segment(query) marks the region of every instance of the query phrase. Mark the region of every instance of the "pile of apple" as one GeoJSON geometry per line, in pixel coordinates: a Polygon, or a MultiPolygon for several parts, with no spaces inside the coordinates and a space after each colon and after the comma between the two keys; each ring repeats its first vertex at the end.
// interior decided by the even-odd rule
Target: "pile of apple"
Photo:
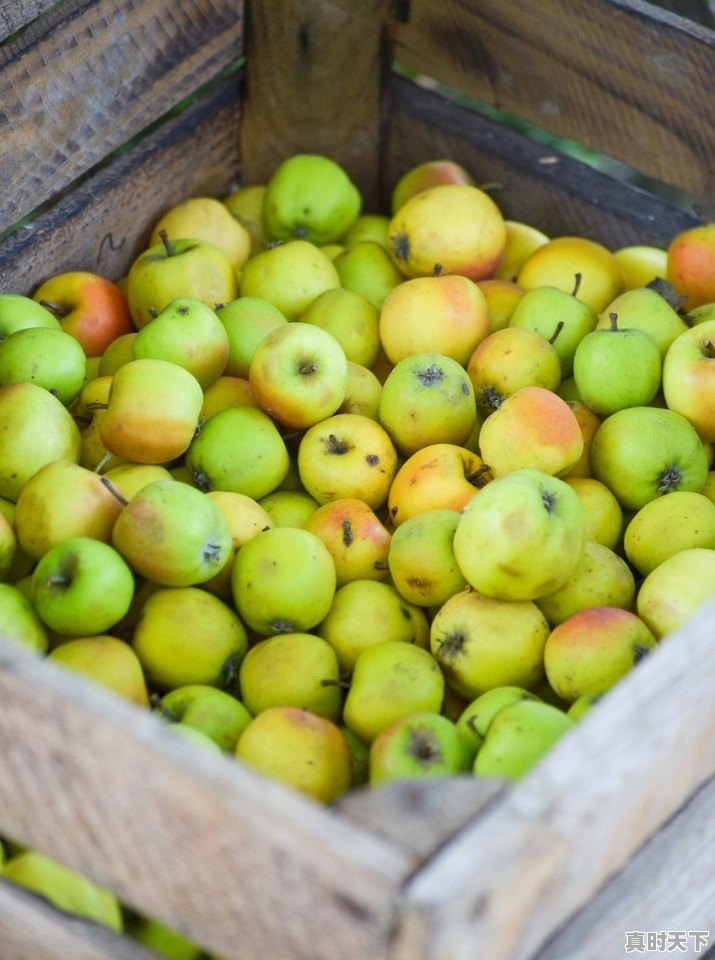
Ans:
{"type": "Polygon", "coordinates": [[[363,214],[361,195],[342,168],[327,157],[300,154],[285,160],[263,185],[243,187],[223,199],[197,196],[169,209],[153,227],[150,244],[119,282],[84,271],[50,276],[32,295],[0,294],[0,634],[95,680],[155,714],[179,735],[228,754],[326,804],[357,784],[473,771],[478,776],[519,777],[643,656],[715,593],[715,473],[710,471],[715,437],[715,224],[681,232],[666,249],[635,245],[614,251],[580,235],[550,238],[532,225],[505,220],[493,198],[453,161],[433,161],[408,170],[395,186],[390,214],[363,214]]]}

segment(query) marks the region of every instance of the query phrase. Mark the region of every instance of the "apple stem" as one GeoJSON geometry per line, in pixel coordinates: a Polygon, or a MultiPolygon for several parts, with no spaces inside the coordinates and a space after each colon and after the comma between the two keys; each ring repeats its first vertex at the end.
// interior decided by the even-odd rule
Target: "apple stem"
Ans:
{"type": "Polygon", "coordinates": [[[119,501],[122,506],[126,506],[128,502],[120,492],[111,482],[106,476],[101,477],[101,482],[115,498],[119,501]]]}
{"type": "Polygon", "coordinates": [[[482,464],[479,468],[470,474],[466,475],[466,478],[471,485],[478,487],[483,487],[487,481],[483,477],[484,474],[489,472],[490,468],[487,464],[482,464]]]}
{"type": "Polygon", "coordinates": [[[321,686],[327,687],[328,686],[335,686],[345,690],[348,690],[350,687],[350,682],[346,680],[335,679],[331,678],[323,678],[320,682],[321,686]]]}
{"type": "Polygon", "coordinates": [[[164,704],[160,695],[156,693],[152,693],[150,696],[150,705],[153,710],[161,715],[165,719],[170,722],[179,722],[179,717],[164,704]]]}
{"type": "Polygon", "coordinates": [[[553,334],[549,339],[549,343],[553,345],[564,327],[565,323],[562,319],[557,324],[553,334]]]}
{"type": "Polygon", "coordinates": [[[617,323],[618,319],[618,313],[614,312],[609,313],[610,329],[611,331],[618,332],[618,327],[617,323]]]}
{"type": "Polygon", "coordinates": [[[40,305],[44,307],[51,312],[56,315],[60,317],[64,317],[67,315],[68,311],[59,305],[49,301],[45,300],[40,300],[40,305]]]}
{"type": "Polygon", "coordinates": [[[715,345],[711,339],[707,338],[701,341],[701,347],[706,356],[711,358],[715,358],[715,345]]]}
{"type": "Polygon", "coordinates": [[[435,277],[439,277],[442,273],[443,269],[443,265],[440,263],[435,263],[433,269],[432,275],[435,277]]]}
{"type": "Polygon", "coordinates": [[[96,401],[92,401],[85,405],[87,410],[108,409],[108,403],[104,402],[96,401]]]}
{"type": "Polygon", "coordinates": [[[169,238],[166,230],[163,229],[159,231],[159,235],[164,246],[167,256],[170,257],[176,255],[176,251],[169,238]]]}
{"type": "Polygon", "coordinates": [[[106,465],[110,460],[112,456],[111,452],[107,451],[102,457],[94,469],[94,472],[99,474],[106,465]]]}
{"type": "Polygon", "coordinates": [[[574,287],[571,296],[576,297],[580,288],[582,278],[582,274],[580,272],[576,272],[574,276],[575,280],[574,287]]]}
{"type": "Polygon", "coordinates": [[[481,736],[478,731],[476,725],[476,719],[474,716],[470,716],[465,722],[466,725],[473,733],[481,738],[481,736]]]}

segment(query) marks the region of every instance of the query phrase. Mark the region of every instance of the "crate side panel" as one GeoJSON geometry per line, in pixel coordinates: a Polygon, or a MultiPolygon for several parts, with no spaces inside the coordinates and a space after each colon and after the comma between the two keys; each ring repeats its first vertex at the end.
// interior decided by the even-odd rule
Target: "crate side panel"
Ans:
{"type": "Polygon", "coordinates": [[[232,0],[188,0],[181,4],[158,0],[150,4],[136,0],[97,0],[87,3],[24,49],[0,69],[0,181],[4,185],[0,202],[0,231],[5,230],[76,180],[237,59],[241,52],[242,24],[240,5],[232,0]]]}
{"type": "Polygon", "coordinates": [[[571,138],[625,162],[651,176],[684,189],[711,206],[715,188],[715,86],[712,67],[715,44],[715,32],[638,0],[516,0],[507,4],[499,0],[451,0],[435,5],[426,0],[411,0],[409,21],[397,30],[395,56],[402,64],[505,111],[525,118],[555,135],[571,138]]]}
{"type": "Polygon", "coordinates": [[[28,295],[50,275],[73,270],[88,270],[116,280],[124,276],[134,258],[147,247],[151,226],[167,208],[193,195],[223,196],[237,180],[239,163],[238,148],[239,85],[236,77],[226,80],[140,142],[111,161],[33,221],[15,231],[0,248],[0,289],[28,295]]]}
{"type": "Polygon", "coordinates": [[[267,956],[274,960],[334,960],[337,939],[345,956],[385,958],[399,889],[412,863],[399,849],[350,824],[346,820],[236,762],[181,741],[152,716],[78,676],[1,641],[0,654],[0,832],[43,851],[114,890],[125,904],[141,913],[159,919],[230,960],[267,956]]]}
{"type": "MultiPolygon", "coordinates": [[[[715,780],[711,780],[687,805],[648,842],[626,866],[533,960],[602,960],[623,955],[626,947],[626,933],[671,932],[665,943],[666,951],[683,955],[682,945],[696,956],[705,945],[694,934],[706,932],[715,943],[715,872],[712,867],[715,848],[715,780]],[[683,938],[674,936],[682,932],[683,938]]],[[[636,937],[631,936],[631,945],[638,944],[636,937]]]]}
{"type": "Polygon", "coordinates": [[[403,79],[395,78],[390,85],[391,109],[384,165],[386,185],[391,188],[409,167],[420,162],[446,157],[463,164],[479,184],[494,184],[488,189],[507,218],[533,224],[550,236],[577,234],[594,239],[613,249],[630,244],[666,245],[677,232],[702,222],[690,212],[674,206],[634,186],[612,178],[559,151],[533,141],[522,134],[403,79]]]}
{"type": "Polygon", "coordinates": [[[712,696],[712,677],[715,670],[715,602],[714,598],[616,685],[501,802],[490,808],[433,857],[407,888],[403,923],[397,941],[396,960],[472,960],[474,943],[488,944],[490,960],[527,960],[615,874],[643,844],[715,774],[715,701],[712,696]]]}
{"type": "Polygon", "coordinates": [[[247,4],[247,97],[242,119],[241,141],[245,183],[264,184],[280,162],[296,152],[325,154],[343,165],[360,189],[368,210],[377,198],[376,177],[379,166],[380,108],[381,85],[387,64],[386,28],[387,4],[382,0],[365,0],[357,4],[349,0],[283,0],[269,4],[255,2],[247,4]]]}
{"type": "Polygon", "coordinates": [[[126,936],[118,934],[98,924],[63,913],[39,896],[0,878],[0,960],[83,960],[158,960],[158,955],[144,948],[126,936]]]}

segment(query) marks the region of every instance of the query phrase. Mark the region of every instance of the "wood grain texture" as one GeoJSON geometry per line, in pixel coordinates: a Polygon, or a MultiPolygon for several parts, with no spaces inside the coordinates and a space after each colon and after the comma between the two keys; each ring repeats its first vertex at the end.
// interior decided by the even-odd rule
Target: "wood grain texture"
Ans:
{"type": "MultiPolygon", "coordinates": [[[[715,939],[715,780],[711,780],[685,807],[650,840],[626,866],[548,945],[534,960],[605,960],[624,957],[625,931],[709,931],[713,944],[715,939]]],[[[688,938],[689,956],[703,956],[702,952],[696,953],[694,939],[688,938]]],[[[679,951],[671,950],[674,955],[684,955],[679,951]]]]}
{"type": "Polygon", "coordinates": [[[56,0],[0,0],[0,43],[20,30],[24,28],[36,18],[56,5],[56,0]]]}
{"type": "Polygon", "coordinates": [[[0,290],[29,294],[49,275],[71,270],[90,270],[116,280],[122,277],[135,257],[146,248],[152,225],[167,208],[192,195],[222,196],[236,183],[239,167],[238,144],[239,87],[237,77],[226,80],[93,175],[48,210],[10,236],[0,248],[0,290]]]}
{"type": "Polygon", "coordinates": [[[715,700],[712,695],[712,677],[715,670],[715,599],[711,600],[688,624],[664,641],[607,695],[525,778],[445,847],[418,873],[405,892],[404,922],[397,935],[395,960],[473,960],[475,943],[493,960],[526,960],[575,913],[715,772],[715,700]]]}
{"type": "Polygon", "coordinates": [[[400,781],[376,788],[367,786],[347,793],[336,805],[338,810],[354,821],[367,827],[376,834],[388,838],[421,861],[434,854],[437,849],[503,794],[507,784],[497,779],[480,779],[467,774],[446,779],[400,781]]]}
{"type": "Polygon", "coordinates": [[[396,909],[396,894],[412,864],[410,858],[393,845],[355,827],[346,820],[234,761],[181,741],[156,718],[91,683],[2,641],[0,654],[0,832],[47,853],[116,891],[124,904],[171,925],[229,960],[254,960],[258,956],[279,960],[334,960],[338,935],[342,957],[384,959],[396,909]]]}
{"type": "Polygon", "coordinates": [[[278,0],[270,3],[247,2],[246,45],[247,96],[242,121],[241,142],[245,183],[264,183],[280,161],[297,152],[325,153],[343,165],[362,191],[367,209],[372,208],[377,196],[381,118],[380,113],[381,86],[388,61],[386,26],[393,4],[387,0],[278,0]]]}
{"type": "Polygon", "coordinates": [[[703,202],[711,202],[715,189],[715,85],[713,78],[715,32],[639,0],[512,0],[446,0],[438,5],[425,0],[411,0],[409,21],[396,31],[395,58],[405,65],[563,137],[574,139],[623,161],[653,177],[688,190],[703,202]]]}
{"type": "MultiPolygon", "coordinates": [[[[389,127],[384,158],[385,183],[389,190],[411,165],[445,156],[462,164],[480,184],[498,183],[492,195],[506,217],[532,224],[550,236],[577,234],[594,239],[613,249],[634,243],[664,246],[677,232],[702,222],[695,214],[674,206],[638,188],[600,172],[556,150],[537,143],[514,130],[457,105],[439,95],[396,77],[390,85],[389,127]]],[[[386,192],[384,204],[390,199],[386,192]]]]}
{"type": "Polygon", "coordinates": [[[9,227],[92,169],[95,165],[237,59],[241,52],[242,28],[240,5],[233,0],[186,0],[179,5],[168,0],[155,0],[150,4],[136,0],[95,0],[86,2],[10,60],[0,70],[0,181],[4,185],[0,199],[0,232],[9,227]]]}
{"type": "Polygon", "coordinates": [[[144,948],[126,936],[117,934],[105,927],[64,913],[54,908],[50,903],[26,890],[0,878],[0,960],[158,960],[158,955],[144,948]]]}

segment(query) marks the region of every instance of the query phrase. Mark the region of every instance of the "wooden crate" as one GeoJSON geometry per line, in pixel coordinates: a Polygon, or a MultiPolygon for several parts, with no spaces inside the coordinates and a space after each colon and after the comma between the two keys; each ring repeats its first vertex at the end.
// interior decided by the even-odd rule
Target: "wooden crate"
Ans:
{"type": "MultiPolygon", "coordinates": [[[[295,151],[325,152],[343,163],[361,187],[369,209],[378,210],[400,172],[420,161],[448,155],[471,170],[478,182],[499,181],[498,202],[508,216],[535,224],[551,235],[578,232],[614,247],[632,243],[665,244],[677,231],[712,216],[715,133],[712,32],[638,0],[362,0],[254,0],[245,7],[236,0],[0,0],[0,290],[27,293],[50,274],[79,267],[119,278],[147,242],[149,226],[167,206],[191,194],[222,195],[236,183],[264,182],[278,161],[295,151]],[[593,147],[693,196],[688,210],[604,174],[461,105],[444,87],[523,117],[541,128],[593,147]],[[404,78],[408,71],[440,83],[440,92],[404,78]]],[[[192,936],[228,960],[565,960],[606,960],[623,957],[626,930],[715,931],[715,696],[715,600],[635,669],[516,786],[464,778],[353,793],[327,810],[235,763],[176,740],[154,717],[6,642],[0,642],[0,833],[37,847],[114,889],[125,903],[192,936]]],[[[62,914],[27,892],[0,881],[0,960],[147,960],[151,955],[126,938],[62,914]]]]}

